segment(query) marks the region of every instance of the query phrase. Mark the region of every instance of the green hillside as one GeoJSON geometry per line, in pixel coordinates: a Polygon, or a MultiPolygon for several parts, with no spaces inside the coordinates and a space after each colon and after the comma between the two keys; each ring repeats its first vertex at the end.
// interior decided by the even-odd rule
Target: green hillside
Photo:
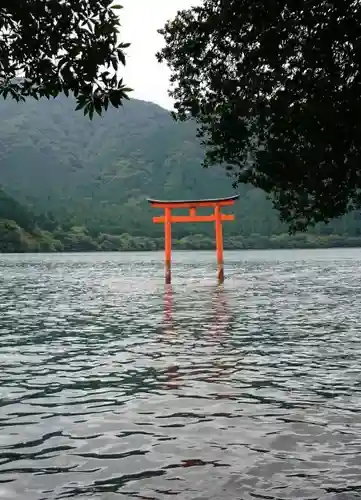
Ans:
{"type": "MultiPolygon", "coordinates": [[[[0,102],[0,108],[2,119],[0,125],[0,181],[8,193],[17,199],[31,205],[35,211],[53,211],[56,216],[63,219],[75,213],[78,224],[84,224],[88,227],[117,233],[126,232],[151,235],[162,229],[153,227],[151,223],[151,213],[145,201],[148,196],[171,198],[204,197],[233,194],[231,182],[222,169],[215,168],[207,171],[200,167],[203,153],[195,137],[195,129],[191,124],[176,124],[166,111],[155,104],[132,100],[119,111],[111,109],[101,118],[97,118],[92,122],[73,110],[73,104],[69,99],[61,98],[50,101],[30,101],[20,104],[10,101],[0,102]]],[[[238,209],[239,216],[233,231],[268,233],[272,219],[272,227],[278,226],[277,217],[270,214],[268,204],[262,195],[250,189],[242,189],[242,197],[238,209]],[[259,208],[259,215],[253,214],[255,205],[259,208]]],[[[183,226],[180,231],[187,233],[190,227],[183,226]]]]}
{"type": "Polygon", "coordinates": [[[61,242],[56,239],[51,232],[41,230],[38,224],[40,219],[36,216],[28,209],[9,196],[0,187],[0,252],[16,252],[39,251],[56,251],[64,249],[61,242]]]}
{"type": "MultiPolygon", "coordinates": [[[[215,167],[207,170],[200,168],[203,152],[195,137],[195,127],[189,123],[175,123],[166,111],[155,104],[132,100],[119,110],[111,109],[101,118],[97,117],[91,122],[80,113],[73,111],[74,103],[64,97],[53,100],[29,101],[19,104],[10,100],[0,102],[0,182],[6,193],[30,209],[35,218],[37,226],[56,234],[56,238],[64,240],[64,234],[70,232],[78,237],[80,233],[98,242],[91,249],[105,248],[98,241],[101,234],[116,235],[128,234],[132,237],[162,238],[162,227],[151,223],[153,214],[146,201],[146,197],[177,198],[200,198],[234,194],[232,183],[223,170],[215,167]]],[[[287,229],[278,221],[278,216],[262,192],[242,185],[238,191],[241,195],[235,210],[237,222],[227,224],[226,233],[230,238],[263,239],[263,245],[272,237],[280,240],[287,229]]],[[[328,227],[320,227],[313,233],[324,235],[335,234],[344,237],[359,237],[361,230],[359,214],[355,213],[333,223],[328,227]]],[[[213,235],[213,227],[209,225],[198,226],[176,225],[174,236],[179,239],[197,233],[213,235]]],[[[10,212],[0,217],[15,220],[10,212]]],[[[119,242],[104,245],[118,248],[119,242]]],[[[18,223],[25,231],[33,229],[18,223]]],[[[78,248],[89,248],[85,242],[78,248]]],[[[69,242],[64,248],[72,249],[69,242]]]]}

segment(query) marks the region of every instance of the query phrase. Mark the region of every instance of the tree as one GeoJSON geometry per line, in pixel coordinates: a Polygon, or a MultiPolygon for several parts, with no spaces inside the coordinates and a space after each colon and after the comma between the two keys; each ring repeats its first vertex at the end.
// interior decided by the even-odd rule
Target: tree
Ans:
{"type": "Polygon", "coordinates": [[[281,219],[288,223],[291,231],[303,230],[319,221],[328,221],[361,206],[361,0],[308,0],[302,3],[291,0],[205,0],[201,6],[181,11],[159,31],[164,36],[165,46],[157,55],[159,62],[167,62],[171,70],[172,89],[170,94],[175,100],[175,117],[180,120],[196,119],[198,126],[198,134],[206,148],[205,165],[224,164],[237,184],[250,183],[265,190],[280,211],[281,219]]]}
{"type": "Polygon", "coordinates": [[[68,96],[73,93],[77,101],[77,109],[81,109],[92,118],[95,109],[100,115],[103,109],[107,110],[109,103],[118,108],[129,91],[117,74],[120,64],[125,64],[124,50],[130,45],[118,41],[119,13],[120,6],[111,6],[112,0],[1,0],[0,11],[0,94],[5,98],[10,96],[20,102],[29,96],[36,99],[56,97],[63,92],[68,96]]]}

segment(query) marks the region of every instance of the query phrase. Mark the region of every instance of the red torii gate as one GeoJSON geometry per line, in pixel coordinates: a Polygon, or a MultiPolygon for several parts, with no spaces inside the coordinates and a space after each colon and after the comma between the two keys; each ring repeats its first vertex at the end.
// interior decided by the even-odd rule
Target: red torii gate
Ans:
{"type": "Polygon", "coordinates": [[[166,284],[171,284],[171,260],[172,240],[171,223],[196,222],[215,222],[217,260],[218,268],[218,283],[224,283],[223,242],[222,221],[234,221],[234,215],[230,214],[222,214],[221,207],[233,205],[235,201],[239,198],[239,194],[225,198],[194,200],[177,200],[169,201],[150,199],[147,201],[155,208],[160,208],[164,210],[164,215],[153,217],[153,223],[164,223],[165,243],[165,280],[166,284]],[[210,207],[214,209],[213,213],[209,215],[197,215],[197,208],[210,207]],[[189,209],[189,215],[172,215],[172,209],[189,209]]]}

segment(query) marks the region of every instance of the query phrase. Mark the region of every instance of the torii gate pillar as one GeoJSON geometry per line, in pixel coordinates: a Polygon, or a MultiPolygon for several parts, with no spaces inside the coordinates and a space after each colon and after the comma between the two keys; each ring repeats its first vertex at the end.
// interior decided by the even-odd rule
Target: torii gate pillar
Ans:
{"type": "Polygon", "coordinates": [[[172,240],[172,223],[191,222],[215,222],[216,243],[217,265],[217,275],[218,283],[224,283],[224,277],[223,239],[222,224],[223,221],[234,221],[234,215],[230,214],[222,214],[221,207],[233,205],[240,196],[236,195],[228,198],[195,200],[182,200],[168,201],[148,199],[148,202],[155,208],[160,208],[164,210],[164,215],[153,217],[153,223],[164,223],[165,247],[165,280],[166,284],[171,284],[171,262],[172,240]],[[214,209],[212,215],[197,215],[197,207],[210,207],[214,209]],[[172,215],[172,209],[189,209],[189,215],[172,215]]]}

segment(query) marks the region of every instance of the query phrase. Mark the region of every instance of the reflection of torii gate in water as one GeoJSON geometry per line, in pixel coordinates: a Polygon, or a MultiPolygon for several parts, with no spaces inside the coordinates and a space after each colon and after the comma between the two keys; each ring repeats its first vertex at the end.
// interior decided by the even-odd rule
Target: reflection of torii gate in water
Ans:
{"type": "MultiPolygon", "coordinates": [[[[201,323],[194,321],[199,331],[206,334],[206,338],[202,335],[203,339],[208,346],[212,344],[218,349],[220,347],[222,339],[225,340],[228,331],[232,329],[231,325],[232,319],[224,288],[218,285],[213,291],[213,305],[210,309],[211,316],[205,330],[201,323]]],[[[191,366],[183,369],[177,364],[172,364],[166,368],[165,373],[166,376],[165,389],[178,389],[183,385],[185,376],[190,373],[197,376],[201,381],[214,383],[219,383],[220,379],[224,378],[236,371],[236,367],[232,365],[228,366],[220,360],[212,362],[212,369],[205,372],[202,367],[191,366]]],[[[172,285],[166,285],[164,292],[164,313],[162,333],[163,341],[168,342],[172,342],[183,327],[181,323],[179,325],[174,317],[174,309],[172,285]]],[[[230,399],[230,397],[226,392],[221,394],[216,394],[217,399],[230,399]]],[[[199,303],[204,304],[203,298],[201,298],[199,303]]],[[[185,327],[189,331],[191,324],[185,327]]],[[[208,361],[213,357],[207,357],[208,361]]]]}
{"type": "MultiPolygon", "coordinates": [[[[212,314],[211,326],[207,328],[207,337],[216,337],[220,335],[224,335],[227,327],[229,327],[231,316],[227,302],[224,287],[217,285],[217,287],[213,289],[213,307],[211,308],[212,314]]],[[[172,285],[170,284],[165,287],[163,298],[164,302],[164,325],[167,329],[168,333],[176,334],[176,327],[174,323],[173,312],[174,314],[174,306],[172,285]]]]}
{"type": "Polygon", "coordinates": [[[215,222],[216,244],[218,271],[217,275],[219,283],[223,283],[224,279],[223,242],[222,221],[234,221],[234,215],[230,214],[222,214],[221,207],[229,206],[233,205],[236,199],[238,199],[239,195],[235,195],[231,197],[215,199],[189,200],[181,200],[169,201],[148,199],[148,202],[155,208],[160,208],[164,210],[164,215],[153,217],[153,223],[164,223],[165,241],[165,280],[166,284],[171,284],[171,258],[172,240],[171,223],[194,222],[215,222]],[[207,215],[197,215],[197,208],[202,208],[207,207],[215,208],[213,214],[207,215]],[[189,215],[172,215],[172,209],[185,209],[189,209],[189,215]]]}

